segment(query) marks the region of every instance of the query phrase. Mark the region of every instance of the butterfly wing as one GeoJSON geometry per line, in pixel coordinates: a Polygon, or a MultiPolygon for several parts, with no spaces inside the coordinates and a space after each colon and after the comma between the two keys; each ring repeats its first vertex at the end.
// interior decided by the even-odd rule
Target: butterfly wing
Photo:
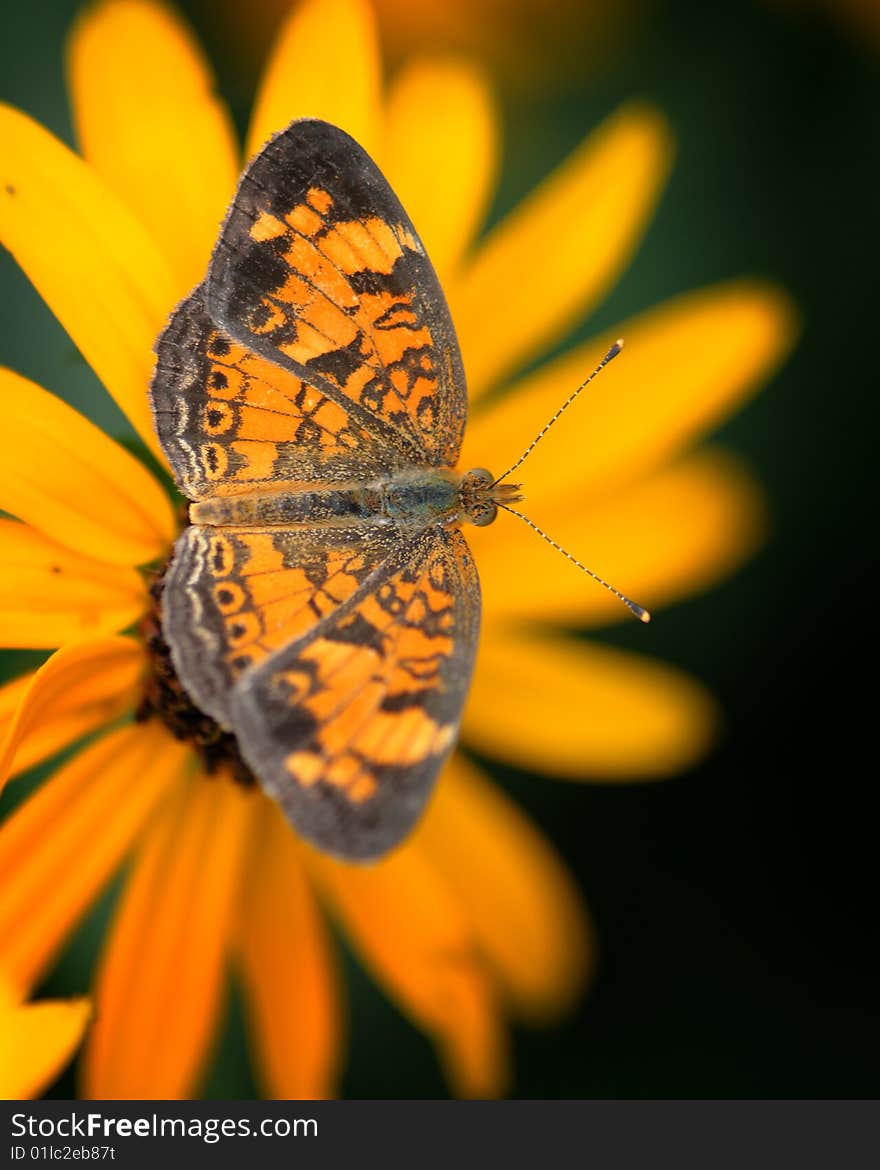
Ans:
{"type": "Polygon", "coordinates": [[[244,675],[231,696],[231,714],[244,758],[299,832],[321,849],[346,859],[369,860],[384,854],[407,834],[425,806],[439,771],[455,741],[476,652],[480,615],[479,583],[468,546],[459,531],[437,527],[407,541],[366,580],[362,588],[309,632],[244,675]]]}
{"type": "Polygon", "coordinates": [[[390,458],[415,466],[455,466],[466,421],[466,385],[456,337],[441,286],[413,226],[383,175],[362,148],[340,129],[312,118],[296,121],[270,141],[246,168],[222,230],[208,272],[206,302],[208,314],[229,336],[264,359],[281,367],[347,410],[354,427],[362,427],[382,441],[390,458]]]}
{"type": "Polygon", "coordinates": [[[372,432],[354,423],[348,411],[291,372],[247,349],[224,333],[206,312],[204,285],[200,285],[176,308],[156,345],[157,360],[150,388],[151,403],[158,436],[180,490],[191,500],[299,483],[365,480],[396,468],[394,456],[372,432]]]}
{"type": "Polygon", "coordinates": [[[180,535],[162,588],[162,626],[176,672],[194,703],[224,728],[238,732],[231,709],[231,695],[238,681],[265,659],[309,632],[342,604],[351,598],[400,545],[396,531],[385,527],[336,527],[290,530],[270,528],[226,528],[191,525],[180,535]]]}

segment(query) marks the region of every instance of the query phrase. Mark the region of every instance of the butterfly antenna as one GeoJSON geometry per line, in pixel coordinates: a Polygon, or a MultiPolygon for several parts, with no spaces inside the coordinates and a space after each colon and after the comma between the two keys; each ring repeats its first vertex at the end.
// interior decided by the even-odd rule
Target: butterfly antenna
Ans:
{"type": "Polygon", "coordinates": [[[641,622],[646,623],[651,622],[651,615],[649,611],[631,600],[578,560],[525,515],[508,505],[498,501],[499,506],[517,517],[549,544],[585,573],[622,601],[641,622]]]}
{"type": "Polygon", "coordinates": [[[562,404],[539,432],[521,455],[503,474],[496,478],[491,487],[495,486],[513,473],[527,458],[545,435],[580,394],[593,380],[622,350],[624,343],[623,339],[619,338],[614,343],[593,371],[569,396],[562,404]]]}

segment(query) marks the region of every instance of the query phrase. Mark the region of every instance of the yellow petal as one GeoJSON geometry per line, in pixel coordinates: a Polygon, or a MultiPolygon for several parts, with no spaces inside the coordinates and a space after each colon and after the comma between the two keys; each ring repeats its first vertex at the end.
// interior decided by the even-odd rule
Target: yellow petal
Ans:
{"type": "Polygon", "coordinates": [[[278,35],[258,93],[247,141],[247,157],[259,150],[272,134],[284,128],[295,117],[319,117],[345,130],[373,156],[377,149],[381,74],[379,48],[373,12],[366,0],[308,0],[294,7],[278,35]]]}
{"type": "Polygon", "coordinates": [[[222,778],[207,780],[200,773],[183,786],[147,833],[114,922],[101,963],[95,994],[95,1021],[84,1056],[83,1096],[108,1099],[179,1099],[192,1093],[217,1019],[223,987],[223,961],[232,925],[255,796],[222,778]]]}
{"type": "Polygon", "coordinates": [[[424,60],[408,65],[397,78],[389,96],[383,157],[387,177],[414,223],[443,282],[450,277],[483,219],[495,182],[498,159],[498,128],[489,85],[482,71],[462,61],[424,60]]]}
{"type": "Polygon", "coordinates": [[[178,286],[157,247],[145,229],[96,173],[37,123],[12,107],[0,105],[0,242],[8,248],[147,445],[161,458],[146,396],[153,361],[151,348],[175,301],[178,286]]]}
{"type": "Polygon", "coordinates": [[[497,969],[516,1010],[535,1021],[566,1009],[583,987],[593,958],[594,944],[583,905],[570,877],[547,841],[494,785],[490,784],[473,764],[456,754],[446,768],[418,838],[456,892],[489,959],[497,969]]]}
{"type": "MultiPolygon", "coordinates": [[[[534,510],[524,509],[555,541],[628,596],[650,610],[704,590],[729,574],[757,548],[765,526],[763,500],[751,476],[732,456],[716,449],[706,449],[600,500],[583,499],[577,489],[534,510]]],[[[617,597],[590,580],[520,521],[502,515],[494,526],[467,533],[479,567],[486,618],[492,620],[530,618],[584,627],[633,618],[617,597]]]]}
{"type": "Polygon", "coordinates": [[[22,988],[31,986],[65,940],[68,933],[114,873],[142,824],[172,781],[179,775],[188,754],[158,723],[123,727],[82,750],[7,819],[0,832],[0,967],[22,988]]]}
{"type": "Polygon", "coordinates": [[[347,866],[310,852],[306,855],[311,869],[325,889],[365,963],[413,1022],[428,1032],[436,1043],[454,1093],[464,1097],[493,1097],[502,1094],[507,1077],[507,1055],[497,996],[463,905],[419,844],[411,840],[387,859],[371,867],[347,866]]]}
{"type": "Polygon", "coordinates": [[[136,214],[153,235],[176,274],[181,297],[202,278],[239,169],[235,139],[229,115],[216,93],[214,77],[194,37],[173,9],[145,0],[104,0],[84,12],[74,29],[69,46],[69,70],[75,125],[84,157],[136,214]]]}
{"type": "Polygon", "coordinates": [[[144,581],[136,571],[125,566],[111,565],[74,553],[20,522],[0,519],[0,561],[4,570],[0,578],[0,645],[7,648],[53,648],[65,642],[125,629],[143,613],[147,599],[144,581]]]}
{"type": "Polygon", "coordinates": [[[312,1099],[333,1096],[340,1053],[340,1011],[338,982],[328,940],[290,829],[274,803],[260,798],[258,810],[259,826],[249,863],[238,932],[238,949],[257,1072],[269,1098],[312,1099]]]}
{"type": "Polygon", "coordinates": [[[0,465],[0,506],[67,547],[112,564],[132,565],[150,562],[166,550],[176,530],[173,511],[167,496],[145,466],[67,404],[11,370],[0,370],[0,392],[4,421],[4,455],[0,465]]]}
{"type": "Polygon", "coordinates": [[[625,348],[538,446],[514,478],[522,477],[529,502],[542,500],[576,488],[582,495],[607,493],[650,471],[722,421],[766,380],[791,348],[796,332],[796,316],[789,298],[777,288],[759,283],[739,281],[719,285],[674,299],[617,327],[605,336],[577,348],[524,381],[471,421],[462,465],[496,467],[498,473],[515,459],[550,417],[593,368],[617,335],[625,337],[625,348]]]}
{"type": "Polygon", "coordinates": [[[512,765],[561,778],[611,781],[660,778],[692,765],[709,748],[717,722],[715,704],[698,683],[673,667],[630,653],[560,637],[495,627],[485,632],[465,716],[463,735],[469,746],[512,765]]]}
{"type": "MultiPolygon", "coordinates": [[[[86,732],[114,719],[135,705],[144,668],[144,650],[132,638],[117,637],[98,639],[66,647],[58,651],[29,678],[11,685],[18,693],[18,703],[0,739],[0,789],[14,766],[19,771],[60,748],[86,732]]],[[[0,715],[2,719],[3,702],[12,688],[0,689],[0,715]]]]}
{"type": "Polygon", "coordinates": [[[634,104],[619,111],[595,131],[549,178],[491,233],[459,281],[450,286],[452,310],[462,347],[472,397],[564,334],[601,298],[625,267],[640,240],[666,178],[672,151],[668,128],[657,110],[634,104]]]}
{"type": "Polygon", "coordinates": [[[80,1041],[91,1014],[91,1006],[87,999],[47,1000],[35,1003],[18,1004],[10,1001],[4,988],[0,1005],[0,1099],[19,1100],[36,1097],[57,1077],[69,1060],[80,1041]]]}

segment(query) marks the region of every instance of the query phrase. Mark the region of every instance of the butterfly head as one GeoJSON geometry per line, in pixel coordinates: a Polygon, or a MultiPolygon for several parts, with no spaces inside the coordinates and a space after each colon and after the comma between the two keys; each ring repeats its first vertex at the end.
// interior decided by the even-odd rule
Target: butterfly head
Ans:
{"type": "Polygon", "coordinates": [[[476,526],[485,526],[492,523],[496,519],[498,507],[521,501],[524,497],[519,484],[500,483],[486,468],[477,468],[469,471],[462,478],[459,485],[459,497],[465,518],[476,526]]]}

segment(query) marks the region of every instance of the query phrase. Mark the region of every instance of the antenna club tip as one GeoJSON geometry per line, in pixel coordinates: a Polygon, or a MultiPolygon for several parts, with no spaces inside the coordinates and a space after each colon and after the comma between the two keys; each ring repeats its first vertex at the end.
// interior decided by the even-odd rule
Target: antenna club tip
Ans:
{"type": "Polygon", "coordinates": [[[651,622],[652,616],[649,611],[641,607],[640,606],[635,614],[642,623],[647,624],[651,622]]]}
{"type": "Polygon", "coordinates": [[[624,348],[625,343],[624,338],[620,337],[616,339],[614,344],[618,351],[624,348]]]}

